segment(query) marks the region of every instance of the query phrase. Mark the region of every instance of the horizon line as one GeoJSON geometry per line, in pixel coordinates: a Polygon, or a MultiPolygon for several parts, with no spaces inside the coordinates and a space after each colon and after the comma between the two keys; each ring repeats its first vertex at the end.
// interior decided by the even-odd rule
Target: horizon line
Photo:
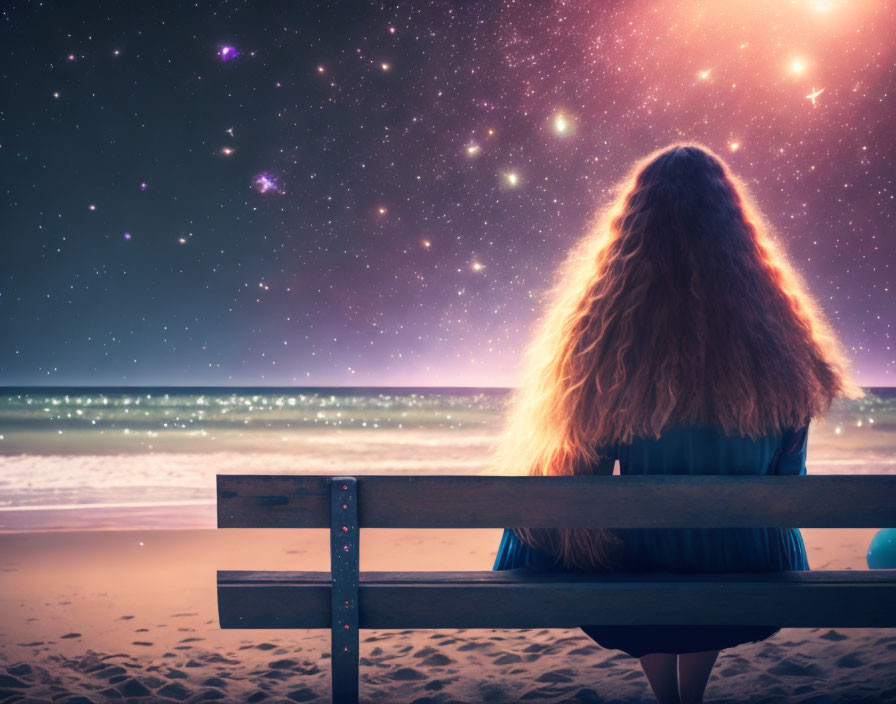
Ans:
{"type": "MultiPolygon", "coordinates": [[[[0,393],[14,391],[40,389],[79,390],[99,390],[103,389],[116,390],[169,389],[185,390],[198,389],[284,389],[306,389],[351,390],[355,389],[378,390],[424,389],[433,390],[449,389],[454,390],[510,390],[518,387],[508,386],[483,386],[461,385],[456,386],[434,385],[297,385],[221,385],[217,384],[203,385],[162,384],[152,385],[141,384],[137,385],[86,385],[0,385],[0,393]]],[[[896,385],[859,386],[864,389],[896,389],[896,385]]]]}

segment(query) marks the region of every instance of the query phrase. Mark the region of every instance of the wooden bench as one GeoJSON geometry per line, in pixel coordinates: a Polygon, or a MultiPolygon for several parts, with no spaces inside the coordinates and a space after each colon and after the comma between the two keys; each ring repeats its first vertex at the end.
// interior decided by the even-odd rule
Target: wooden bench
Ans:
{"type": "Polygon", "coordinates": [[[332,636],[332,693],[335,704],[358,702],[359,629],[517,628],[571,628],[584,624],[748,624],[787,627],[896,627],[896,570],[830,571],[733,574],[548,574],[522,570],[463,572],[359,572],[359,528],[467,528],[603,526],[621,528],[750,527],[896,527],[896,476],[585,476],[563,477],[430,476],[217,476],[218,528],[330,528],[331,572],[218,572],[218,603],[221,628],[331,629],[332,636]]]}

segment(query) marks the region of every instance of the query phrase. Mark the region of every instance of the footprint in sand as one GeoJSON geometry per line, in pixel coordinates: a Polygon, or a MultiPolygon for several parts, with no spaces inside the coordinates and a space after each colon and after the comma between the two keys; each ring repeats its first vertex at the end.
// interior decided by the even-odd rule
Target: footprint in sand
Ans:
{"type": "Polygon", "coordinates": [[[501,686],[491,683],[484,683],[479,685],[479,700],[488,704],[501,701],[508,700],[510,697],[506,690],[501,686]]]}
{"type": "Polygon", "coordinates": [[[397,669],[388,675],[390,679],[401,681],[422,680],[427,679],[426,675],[413,668],[405,667],[397,669]]]}
{"type": "Polygon", "coordinates": [[[159,696],[178,701],[183,701],[193,695],[193,692],[180,682],[172,682],[159,689],[157,693],[159,696]]]}
{"type": "Polygon", "coordinates": [[[822,639],[830,641],[840,641],[845,640],[849,637],[840,633],[835,630],[830,630],[818,637],[822,639]]]}
{"type": "Polygon", "coordinates": [[[860,667],[865,664],[860,658],[853,654],[847,654],[836,661],[836,666],[839,668],[843,668],[850,669],[860,667]]]}
{"type": "Polygon", "coordinates": [[[570,669],[561,669],[559,670],[549,671],[536,678],[535,682],[550,683],[560,683],[571,682],[576,673],[570,669]]]}
{"type": "Polygon", "coordinates": [[[221,678],[217,677],[210,677],[201,683],[201,686],[206,687],[211,687],[219,689],[226,689],[228,685],[228,682],[221,678]]]}
{"type": "Polygon", "coordinates": [[[768,672],[773,675],[796,677],[816,677],[821,678],[825,676],[824,671],[817,665],[810,663],[803,664],[792,658],[786,658],[768,669],[768,672]]]}

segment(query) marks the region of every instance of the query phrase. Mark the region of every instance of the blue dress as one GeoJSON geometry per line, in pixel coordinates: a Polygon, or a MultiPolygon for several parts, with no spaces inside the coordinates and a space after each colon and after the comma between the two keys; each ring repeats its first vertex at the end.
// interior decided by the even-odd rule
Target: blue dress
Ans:
{"type": "MultiPolygon", "coordinates": [[[[620,443],[600,449],[601,459],[594,474],[611,474],[618,458],[621,475],[678,474],[709,475],[735,474],[739,475],[804,474],[808,426],[793,430],[788,429],[754,440],[738,436],[726,436],[718,429],[706,426],[681,425],[662,432],[659,438],[636,438],[625,444],[620,443]]],[[[622,557],[617,569],[622,572],[703,572],[809,570],[806,552],[799,530],[786,528],[757,528],[699,529],[617,529],[613,531],[623,542],[622,557]]],[[[768,638],[780,629],[773,626],[598,626],[582,625],[582,630],[604,648],[621,650],[636,658],[651,653],[682,653],[721,649],[768,638]]],[[[556,558],[524,544],[511,530],[504,530],[493,569],[502,570],[522,568],[565,572],[556,558]]]]}

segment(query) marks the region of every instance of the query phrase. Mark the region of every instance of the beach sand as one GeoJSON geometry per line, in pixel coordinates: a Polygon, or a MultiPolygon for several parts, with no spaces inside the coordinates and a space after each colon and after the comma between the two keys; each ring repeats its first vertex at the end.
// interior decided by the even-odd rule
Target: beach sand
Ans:
{"type": "MultiPolygon", "coordinates": [[[[36,531],[0,534],[0,702],[54,702],[74,704],[131,701],[200,701],[281,702],[330,701],[328,631],[221,631],[217,621],[215,581],[216,569],[328,570],[327,531],[254,530],[36,531]]],[[[579,630],[483,630],[361,631],[361,700],[373,702],[653,702],[636,660],[598,647],[579,630]]],[[[705,697],[712,702],[896,702],[896,629],[785,629],[769,640],[724,651],[714,669],[705,697]]],[[[500,530],[363,531],[361,570],[488,570],[492,566],[500,530]]],[[[804,530],[812,569],[861,569],[873,530],[804,530]]]]}

